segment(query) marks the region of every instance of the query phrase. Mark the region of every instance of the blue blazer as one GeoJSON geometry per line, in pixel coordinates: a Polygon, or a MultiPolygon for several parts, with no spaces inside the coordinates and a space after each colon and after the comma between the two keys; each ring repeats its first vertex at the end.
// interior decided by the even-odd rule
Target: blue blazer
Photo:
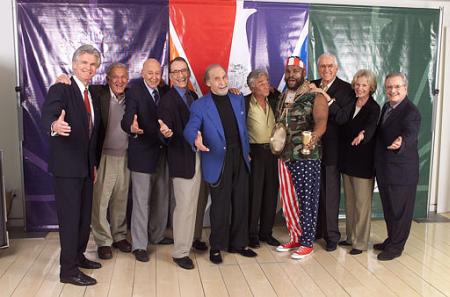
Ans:
{"type": "MultiPolygon", "coordinates": [[[[217,182],[220,179],[221,175],[227,147],[224,131],[219,113],[210,93],[193,102],[191,106],[191,111],[189,120],[184,130],[184,135],[189,144],[196,150],[194,143],[199,130],[202,134],[204,145],[209,148],[210,152],[201,152],[201,161],[203,177],[205,181],[212,184],[217,182]]],[[[237,123],[240,137],[242,151],[242,155],[248,170],[250,170],[249,157],[249,145],[246,121],[244,97],[241,95],[236,95],[228,93],[237,123]]]]}

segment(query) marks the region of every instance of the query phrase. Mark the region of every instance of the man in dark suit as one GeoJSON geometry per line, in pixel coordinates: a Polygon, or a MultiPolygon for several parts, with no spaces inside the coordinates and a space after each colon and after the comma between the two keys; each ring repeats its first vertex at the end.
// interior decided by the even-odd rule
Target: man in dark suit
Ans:
{"type": "Polygon", "coordinates": [[[209,185],[211,196],[210,218],[211,224],[210,247],[210,261],[216,264],[222,263],[221,250],[227,250],[232,253],[238,253],[246,257],[253,257],[257,254],[247,247],[248,243],[248,177],[250,166],[248,137],[245,118],[245,103],[242,95],[235,95],[228,92],[228,76],[224,69],[218,64],[211,64],[205,71],[205,81],[211,92],[192,103],[190,118],[184,130],[184,136],[193,149],[201,151],[201,166],[204,179],[209,185]]]}
{"type": "Polygon", "coordinates": [[[184,269],[193,269],[194,265],[189,255],[190,250],[192,246],[201,178],[200,161],[199,153],[193,152],[191,147],[184,138],[183,131],[189,119],[190,107],[193,102],[197,97],[196,93],[189,90],[188,86],[190,74],[190,70],[186,61],[181,57],[177,57],[170,62],[169,67],[170,78],[173,85],[171,89],[164,95],[158,108],[158,114],[160,121],[160,130],[163,135],[167,139],[169,174],[172,179],[175,199],[175,208],[173,214],[173,226],[174,246],[172,254],[174,262],[184,269]]]}
{"type": "Polygon", "coordinates": [[[247,78],[247,83],[252,92],[245,97],[247,124],[251,154],[250,196],[249,219],[249,247],[256,248],[260,246],[260,241],[266,242],[272,246],[277,246],[281,243],[272,236],[272,230],[275,218],[278,194],[278,172],[277,157],[273,155],[270,149],[269,143],[272,131],[275,125],[275,113],[279,91],[270,92],[270,88],[268,74],[263,70],[258,69],[251,72],[247,78]]]}
{"type": "Polygon", "coordinates": [[[354,94],[350,84],[338,78],[337,75],[338,68],[337,59],[333,54],[325,53],[319,57],[317,62],[320,79],[312,81],[316,86],[321,88],[327,92],[331,99],[328,103],[329,109],[326,132],[322,137],[323,153],[321,167],[319,214],[318,215],[316,238],[324,238],[326,242],[326,250],[331,252],[335,250],[340,239],[340,234],[338,226],[338,221],[340,197],[340,176],[338,166],[339,144],[339,126],[347,122],[350,116],[354,101],[354,94]]]}
{"type": "Polygon", "coordinates": [[[89,238],[91,215],[93,184],[96,178],[96,159],[95,154],[100,118],[100,111],[98,99],[88,90],[88,85],[100,64],[100,53],[92,45],[83,45],[76,50],[72,59],[73,76],[70,85],[58,83],[50,87],[42,109],[42,126],[50,136],[49,171],[54,175],[54,186],[61,247],[60,260],[60,282],[83,286],[96,284],[96,280],[80,271],[78,267],[90,269],[100,268],[101,264],[88,260],[83,254],[86,248],[89,238]]]}
{"type": "Polygon", "coordinates": [[[164,145],[160,134],[157,113],[157,108],[160,99],[165,93],[167,89],[159,86],[161,81],[161,65],[156,59],[149,59],[144,63],[141,73],[141,78],[126,91],[127,102],[124,116],[121,123],[122,129],[130,135],[128,149],[128,167],[131,172],[133,202],[131,222],[132,250],[137,260],[144,262],[149,260],[147,248],[149,242],[166,244],[174,242],[164,237],[164,232],[166,228],[169,214],[169,187],[164,145]]]}
{"type": "Polygon", "coordinates": [[[382,243],[375,244],[374,249],[383,251],[377,256],[378,260],[391,260],[400,256],[409,235],[414,209],[416,190],[419,174],[418,137],[421,118],[420,113],[416,107],[407,97],[407,90],[408,84],[406,76],[402,73],[391,73],[386,76],[385,83],[385,89],[388,100],[383,107],[377,133],[375,152],[375,168],[378,187],[382,203],[384,216],[386,222],[388,238],[382,243]]]}

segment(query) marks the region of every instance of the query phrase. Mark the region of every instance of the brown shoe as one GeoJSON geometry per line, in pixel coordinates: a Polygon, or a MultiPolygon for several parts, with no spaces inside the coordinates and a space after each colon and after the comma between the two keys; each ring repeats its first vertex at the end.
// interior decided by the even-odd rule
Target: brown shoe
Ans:
{"type": "Polygon", "coordinates": [[[98,257],[101,259],[111,259],[112,257],[112,250],[110,246],[100,246],[102,247],[98,247],[97,253],[98,251],[98,257]]]}
{"type": "Polygon", "coordinates": [[[117,242],[114,242],[112,246],[115,248],[119,249],[122,252],[127,253],[131,252],[132,247],[130,243],[125,239],[121,240],[117,242]]]}

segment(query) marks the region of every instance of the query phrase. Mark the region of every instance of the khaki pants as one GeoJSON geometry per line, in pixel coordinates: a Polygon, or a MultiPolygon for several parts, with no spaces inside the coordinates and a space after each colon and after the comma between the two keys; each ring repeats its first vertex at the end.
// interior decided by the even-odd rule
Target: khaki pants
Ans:
{"type": "Polygon", "coordinates": [[[346,207],[346,226],[347,242],[352,244],[353,248],[361,250],[367,250],[370,234],[371,212],[374,183],[374,178],[368,179],[355,177],[343,174],[344,188],[346,207]]]}
{"type": "Polygon", "coordinates": [[[97,246],[110,246],[115,242],[125,239],[127,234],[126,211],[127,207],[129,183],[130,179],[130,173],[127,167],[127,156],[113,156],[102,154],[101,159],[97,173],[97,181],[94,187],[92,209],[92,231],[97,246]],[[107,218],[109,208],[109,223],[107,218]]]}

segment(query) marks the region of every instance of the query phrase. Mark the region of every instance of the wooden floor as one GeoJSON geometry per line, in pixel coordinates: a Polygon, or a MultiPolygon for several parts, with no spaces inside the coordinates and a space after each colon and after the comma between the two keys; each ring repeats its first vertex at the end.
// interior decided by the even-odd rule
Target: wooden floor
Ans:
{"type": "MultiPolygon", "coordinates": [[[[413,223],[411,234],[404,252],[402,256],[392,261],[380,262],[376,260],[376,254],[372,249],[357,256],[348,255],[348,250],[340,247],[335,252],[327,253],[319,244],[315,244],[315,252],[311,257],[299,261],[291,260],[288,253],[277,253],[273,247],[265,245],[257,249],[258,257],[249,259],[233,254],[224,253],[224,263],[220,265],[211,264],[208,259],[208,253],[199,254],[191,253],[197,268],[189,271],[178,268],[171,260],[171,246],[151,246],[151,257],[148,263],[137,262],[132,254],[126,254],[115,251],[113,260],[102,260],[103,268],[86,272],[97,279],[98,284],[90,287],[79,287],[71,285],[64,285],[59,282],[59,243],[57,233],[51,233],[44,239],[16,239],[11,241],[11,247],[0,251],[0,296],[28,297],[37,296],[45,297],[60,296],[125,297],[176,296],[238,296],[375,296],[450,296],[450,223],[413,223]]],[[[372,221],[371,243],[381,241],[385,235],[385,226],[383,221],[372,221]]],[[[88,248],[87,256],[91,259],[96,259],[96,247],[91,239],[88,248]]],[[[287,240],[287,233],[283,227],[275,227],[275,235],[282,240],[287,240]]]]}

